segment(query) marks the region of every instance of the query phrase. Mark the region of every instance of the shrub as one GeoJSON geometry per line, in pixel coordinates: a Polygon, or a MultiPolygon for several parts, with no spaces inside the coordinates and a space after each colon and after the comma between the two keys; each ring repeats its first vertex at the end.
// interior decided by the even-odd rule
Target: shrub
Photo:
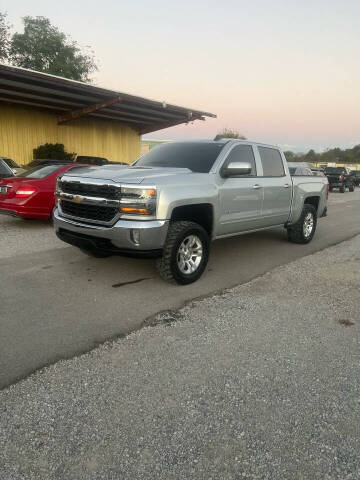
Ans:
{"type": "Polygon", "coordinates": [[[63,144],[58,143],[54,144],[50,143],[46,143],[33,149],[33,155],[34,159],[50,159],[61,160],[72,161],[75,159],[76,153],[70,153],[66,152],[63,144]]]}

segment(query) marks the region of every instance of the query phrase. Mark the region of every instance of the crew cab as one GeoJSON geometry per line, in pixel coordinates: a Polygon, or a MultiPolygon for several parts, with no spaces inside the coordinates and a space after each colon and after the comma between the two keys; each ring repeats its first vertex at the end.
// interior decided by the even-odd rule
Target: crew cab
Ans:
{"type": "Polygon", "coordinates": [[[340,193],[345,193],[346,188],[348,188],[350,192],[354,192],[355,183],[354,178],[351,174],[351,170],[345,167],[326,167],[324,171],[325,174],[328,179],[330,192],[335,188],[339,188],[340,193]]]}
{"type": "Polygon", "coordinates": [[[242,140],[222,139],[217,141],[196,141],[165,143],[149,151],[130,166],[108,165],[96,168],[90,167],[76,173],[67,171],[57,182],[57,208],[54,213],[54,224],[57,236],[64,241],[80,248],[90,255],[126,254],[157,257],[157,268],[163,279],[181,284],[188,284],[197,280],[205,270],[209,255],[210,241],[279,226],[286,228],[289,241],[305,244],[311,241],[315,233],[318,218],[326,214],[328,187],[326,179],[309,175],[291,177],[283,152],[278,147],[242,140]]]}

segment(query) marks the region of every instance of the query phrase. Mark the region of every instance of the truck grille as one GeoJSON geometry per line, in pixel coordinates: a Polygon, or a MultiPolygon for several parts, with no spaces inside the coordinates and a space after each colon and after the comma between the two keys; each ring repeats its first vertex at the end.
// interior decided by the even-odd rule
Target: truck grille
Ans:
{"type": "Polygon", "coordinates": [[[76,195],[82,195],[92,197],[97,197],[109,199],[117,200],[121,198],[121,192],[120,188],[112,185],[101,185],[81,183],[76,183],[64,181],[61,181],[60,186],[61,191],[65,193],[76,195]]]}
{"type": "Polygon", "coordinates": [[[115,217],[118,212],[118,208],[114,207],[102,206],[91,205],[85,204],[80,204],[70,201],[65,200],[61,200],[61,210],[65,215],[69,215],[75,217],[102,222],[109,222],[115,217]]]}

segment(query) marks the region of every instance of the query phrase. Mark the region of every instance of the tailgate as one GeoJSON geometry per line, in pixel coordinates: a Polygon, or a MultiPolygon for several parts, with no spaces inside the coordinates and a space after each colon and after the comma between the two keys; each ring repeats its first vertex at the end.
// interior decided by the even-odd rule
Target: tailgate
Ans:
{"type": "Polygon", "coordinates": [[[340,180],[340,175],[327,175],[327,176],[329,183],[338,183],[340,180]]]}

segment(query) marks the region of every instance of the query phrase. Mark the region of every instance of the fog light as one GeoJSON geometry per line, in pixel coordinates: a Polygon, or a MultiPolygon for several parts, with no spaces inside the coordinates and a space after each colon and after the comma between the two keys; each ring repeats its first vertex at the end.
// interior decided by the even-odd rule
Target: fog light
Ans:
{"type": "Polygon", "coordinates": [[[140,230],[136,229],[131,229],[131,231],[130,236],[133,243],[138,246],[139,244],[140,246],[140,230]]]}

